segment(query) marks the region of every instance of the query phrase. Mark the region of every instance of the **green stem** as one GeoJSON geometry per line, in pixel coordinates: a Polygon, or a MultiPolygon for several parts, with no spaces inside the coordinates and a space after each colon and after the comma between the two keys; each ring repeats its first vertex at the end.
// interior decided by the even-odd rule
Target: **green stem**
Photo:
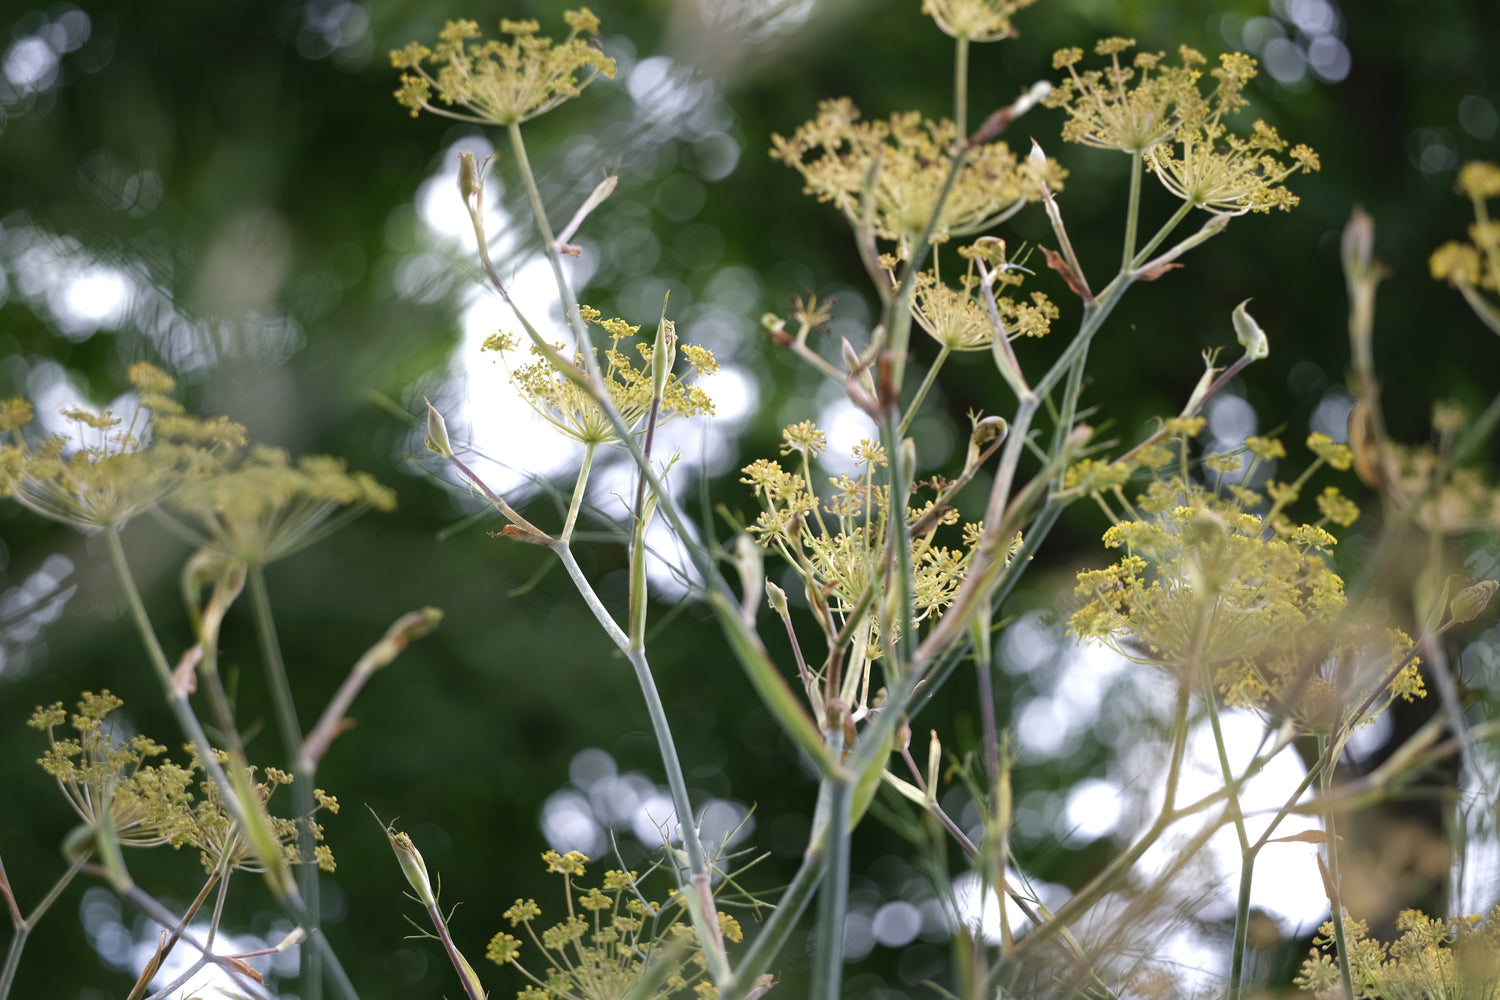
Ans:
{"type": "MultiPolygon", "coordinates": [[[[585,577],[569,549],[559,546],[555,550],[586,604],[614,643],[630,660],[643,695],[662,759],[689,863],[692,889],[684,894],[700,941],[709,942],[717,940],[717,923],[710,893],[706,907],[701,894],[707,889],[710,873],[691,809],[686,783],[664,708],[644,651],[634,648],[629,636],[612,618],[585,577]]],[[[715,984],[731,983],[731,975],[722,951],[715,954],[713,948],[705,947],[715,984]]]]}
{"type": "Polygon", "coordinates": [[[736,991],[727,995],[733,1000],[754,986],[755,980],[766,971],[785,945],[795,925],[807,908],[822,881],[827,865],[827,858],[819,852],[809,852],[791,881],[781,895],[780,901],[742,956],[737,971],[736,991]]]}
{"type": "MultiPolygon", "coordinates": [[[[943,344],[937,357],[931,365],[911,402],[907,407],[907,411],[898,428],[897,433],[898,439],[904,436],[912,420],[918,411],[937,375],[953,349],[947,344],[943,344]]],[[[998,331],[995,336],[1003,336],[998,331]]]]}
{"type": "Polygon", "coordinates": [[[1242,982],[1253,868],[1257,852],[1252,848],[1248,836],[1239,794],[1240,785],[1231,768],[1212,681],[1206,670],[1198,668],[1203,682],[1205,699],[1222,776],[1229,795],[1229,813],[1235,827],[1241,850],[1242,868],[1237,901],[1229,985],[1227,1000],[1239,1000],[1243,986],[1242,982]]]}
{"type": "Polygon", "coordinates": [[[586,445],[583,459],[564,524],[559,539],[562,545],[567,546],[572,535],[586,490],[596,445],[591,442],[586,445]]]}
{"type": "MultiPolygon", "coordinates": [[[[207,775],[219,790],[222,804],[243,831],[252,828],[234,787],[213,753],[213,749],[184,694],[178,691],[173,679],[172,670],[153,628],[132,574],[117,532],[108,529],[103,535],[134,622],[152,665],[162,684],[169,708],[193,747],[207,775]]],[[[324,947],[320,950],[341,996],[349,1000],[357,1000],[358,995],[330,948],[324,947]]],[[[272,888],[291,916],[299,923],[305,923],[307,917],[303,903],[295,891],[288,893],[289,886],[273,884],[272,888]]],[[[268,871],[275,871],[269,864],[268,871]]]]}
{"type": "Polygon", "coordinates": [[[555,281],[563,297],[568,321],[573,331],[578,350],[583,359],[585,368],[596,383],[602,384],[602,374],[591,349],[591,340],[580,308],[562,267],[561,256],[528,158],[519,123],[513,122],[508,125],[508,137],[522,176],[545,253],[553,271],[555,281]]]}
{"type": "Polygon", "coordinates": [[[954,102],[954,119],[956,126],[955,142],[964,143],[967,138],[967,82],[969,47],[969,38],[959,35],[955,41],[954,102]]]}
{"type": "Polygon", "coordinates": [[[0,1000],[7,1000],[15,979],[24,947],[32,930],[87,862],[87,855],[83,854],[76,858],[29,915],[19,920],[19,911],[15,909],[10,886],[2,865],[0,865],[0,884],[5,888],[7,900],[11,905],[14,934],[8,948],[5,961],[0,970],[0,1000]]]}
{"type": "Polygon", "coordinates": [[[691,886],[684,892],[695,929],[709,963],[710,975],[715,983],[729,985],[732,979],[718,927],[710,884],[711,876],[705,852],[698,834],[685,780],[667,717],[644,650],[630,650],[628,654],[644,698],[658,744],[689,864],[691,886]]]}
{"type": "Polygon", "coordinates": [[[1131,153],[1130,180],[1125,229],[1124,233],[1121,271],[1125,272],[1132,268],[1135,255],[1141,191],[1141,181],[1143,169],[1141,151],[1137,150],[1131,153]]]}
{"type": "Polygon", "coordinates": [[[221,766],[214,755],[210,744],[184,693],[179,691],[174,681],[172,668],[159,642],[128,564],[117,530],[107,530],[103,533],[118,580],[125,595],[132,619],[164,691],[167,703],[182,730],[192,744],[208,776],[218,788],[226,808],[243,829],[249,829],[242,806],[221,766]]]}
{"type": "MultiPolygon", "coordinates": [[[[844,962],[844,939],[849,883],[850,816],[851,790],[848,782],[826,779],[823,783],[827,813],[823,841],[823,853],[827,860],[827,874],[820,891],[818,920],[813,950],[813,967],[809,996],[810,1000],[839,1000],[844,962]]],[[[837,752],[842,746],[842,729],[830,729],[830,749],[837,752]]]]}
{"type": "MultiPolygon", "coordinates": [[[[1194,207],[1192,203],[1184,201],[1169,219],[1143,247],[1132,257],[1127,259],[1127,264],[1124,270],[1128,271],[1138,267],[1147,260],[1150,256],[1168,237],[1187,216],[1194,207]]],[[[1138,177],[1135,183],[1139,183],[1138,177]]]]}
{"type": "MultiPolygon", "coordinates": [[[[1333,810],[1329,807],[1324,814],[1328,876],[1336,898],[1329,900],[1344,1000],[1355,1000],[1355,996],[1343,918],[1337,846],[1336,824],[1333,810]]],[[[1319,781],[1323,796],[1326,800],[1331,796],[1333,777],[1337,762],[1336,758],[1326,762],[1320,774],[1319,781]]],[[[1329,737],[1319,736],[1320,757],[1329,753],[1329,737]]]]}
{"type": "MultiPolygon", "coordinates": [[[[281,735],[285,757],[293,775],[292,790],[296,817],[311,818],[316,808],[313,786],[316,776],[302,753],[303,737],[277,633],[262,565],[251,564],[248,572],[252,611],[281,735]]],[[[305,908],[304,927],[310,934],[320,927],[320,899],[319,870],[313,860],[317,843],[310,825],[304,825],[299,836],[299,853],[303,863],[298,870],[298,882],[305,908]]],[[[307,1000],[322,1000],[322,955],[315,949],[307,949],[301,977],[307,1000]]]]}

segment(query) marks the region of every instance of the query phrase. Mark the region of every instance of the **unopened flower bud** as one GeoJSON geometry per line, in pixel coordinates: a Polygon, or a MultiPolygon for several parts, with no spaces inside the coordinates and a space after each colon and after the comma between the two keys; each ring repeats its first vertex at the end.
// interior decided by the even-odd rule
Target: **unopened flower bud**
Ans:
{"type": "Polygon", "coordinates": [[[861,366],[861,362],[858,353],[847,338],[843,338],[841,344],[841,356],[848,371],[853,372],[859,370],[861,366]]]}
{"type": "Polygon", "coordinates": [[[425,444],[428,449],[444,458],[452,458],[454,454],[448,436],[445,420],[430,402],[426,400],[428,409],[425,444]]]}
{"type": "Polygon", "coordinates": [[[393,827],[387,827],[386,832],[394,853],[406,879],[416,895],[419,902],[426,906],[434,906],[437,902],[424,861],[408,834],[396,832],[393,827]]]}
{"type": "Polygon", "coordinates": [[[770,580],[766,580],[765,585],[768,603],[772,610],[784,618],[788,615],[788,604],[785,591],[770,580]]]}
{"type": "Polygon", "coordinates": [[[1044,171],[1046,166],[1047,158],[1044,151],[1037,141],[1033,137],[1031,150],[1028,155],[1028,159],[1031,165],[1038,171],[1044,171]]]}
{"type": "Polygon", "coordinates": [[[1363,276],[1369,272],[1373,258],[1374,227],[1372,218],[1361,207],[1356,207],[1344,229],[1341,240],[1341,257],[1344,270],[1347,277],[1363,276]]]}
{"type": "Polygon", "coordinates": [[[675,323],[665,317],[667,301],[664,296],[663,308],[654,342],[651,362],[653,377],[653,398],[660,401],[663,397],[666,385],[675,362],[676,344],[675,323]]]}
{"type": "Polygon", "coordinates": [[[929,796],[935,797],[937,793],[938,776],[941,762],[942,748],[936,730],[930,730],[930,737],[926,773],[927,792],[929,796]]]}
{"type": "Polygon", "coordinates": [[[1475,620],[1484,612],[1500,585],[1500,582],[1493,580],[1483,580],[1464,589],[1451,600],[1450,613],[1455,623],[1465,623],[1475,620]]]}
{"type": "Polygon", "coordinates": [[[461,152],[459,158],[458,182],[462,198],[467,203],[480,190],[482,183],[474,154],[470,152],[461,152]]]}
{"type": "Polygon", "coordinates": [[[1267,337],[1257,323],[1248,313],[1245,308],[1250,300],[1248,299],[1239,304],[1234,311],[1232,318],[1238,341],[1244,348],[1250,360],[1260,360],[1268,356],[1269,350],[1267,337]]]}

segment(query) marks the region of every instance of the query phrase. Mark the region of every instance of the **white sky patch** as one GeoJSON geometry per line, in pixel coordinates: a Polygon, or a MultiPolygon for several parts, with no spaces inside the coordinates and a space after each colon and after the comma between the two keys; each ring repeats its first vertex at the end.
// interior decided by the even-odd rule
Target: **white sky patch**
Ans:
{"type": "MultiPolygon", "coordinates": [[[[1329,905],[1315,866],[1316,845],[1304,843],[1268,843],[1261,851],[1256,862],[1250,902],[1296,928],[1312,927],[1326,917],[1329,905]]],[[[1242,786],[1241,803],[1246,815],[1247,833],[1252,842],[1261,836],[1269,822],[1307,774],[1301,759],[1288,747],[1242,786]]],[[[1223,777],[1208,720],[1198,722],[1190,734],[1176,801],[1188,804],[1223,788],[1223,777]]],[[[1246,711],[1230,710],[1220,712],[1226,752],[1233,772],[1241,775],[1261,745],[1267,730],[1260,718],[1246,711]]],[[[1225,823],[1210,839],[1206,848],[1222,878],[1211,888],[1214,901],[1233,911],[1240,870],[1240,849],[1233,825],[1225,823]]],[[[1159,842],[1146,852],[1137,866],[1145,880],[1156,880],[1168,870],[1183,844],[1197,832],[1206,818],[1217,817],[1219,810],[1213,808],[1173,825],[1159,842]]],[[[1273,838],[1322,829],[1319,820],[1309,816],[1289,815],[1277,826],[1273,838]]],[[[1150,812],[1160,809],[1160,800],[1150,802],[1150,812]]],[[[1163,787],[1157,783],[1151,793],[1159,797],[1163,787]]],[[[1309,801],[1309,790],[1297,801],[1309,801]]]]}
{"type": "MultiPolygon", "coordinates": [[[[119,901],[107,891],[96,887],[86,891],[80,903],[80,918],[90,942],[102,960],[111,967],[139,976],[157,951],[160,928],[148,921],[138,919],[130,926],[123,921],[119,901]]],[[[277,995],[273,989],[259,985],[247,977],[234,978],[212,965],[191,978],[176,995],[201,997],[205,1000],[227,1000],[232,997],[272,998],[277,995]]],[[[272,948],[279,944],[293,928],[282,919],[275,920],[265,937],[221,931],[214,939],[211,951],[221,955],[238,955],[272,948]]],[[[294,946],[277,953],[244,959],[273,985],[278,978],[296,976],[299,962],[298,948],[294,946]]],[[[173,949],[149,985],[159,990],[183,975],[200,953],[184,940],[173,949]]],[[[186,929],[186,935],[201,943],[208,939],[209,924],[196,920],[186,929]]]]}
{"type": "Polygon", "coordinates": [[[1067,827],[1065,837],[1073,843],[1083,844],[1112,833],[1118,824],[1122,813],[1121,786],[1113,781],[1092,778],[1081,781],[1068,791],[1065,813],[1067,827]]]}
{"type": "MultiPolygon", "coordinates": [[[[976,931],[989,943],[999,943],[1002,939],[1001,905],[994,892],[985,890],[978,873],[966,872],[953,879],[952,888],[958,918],[976,931]]],[[[1028,881],[1022,883],[1034,892],[1049,909],[1056,908],[1071,895],[1065,888],[1044,882],[1028,881]]],[[[1005,899],[1006,917],[1012,932],[1018,936],[1031,926],[1031,922],[1015,901],[1007,895],[1005,899]]],[[[1016,875],[1011,873],[1012,884],[1016,885],[1016,875]]]]}
{"type": "Polygon", "coordinates": [[[879,431],[873,420],[842,395],[819,410],[815,423],[825,433],[828,445],[827,449],[817,461],[828,476],[846,475],[855,476],[861,472],[861,467],[852,456],[852,450],[863,439],[879,441],[879,431]]]}
{"type": "MultiPolygon", "coordinates": [[[[467,136],[450,145],[443,153],[441,171],[428,179],[419,188],[416,201],[418,215],[433,233],[464,248],[472,247],[475,239],[473,224],[458,184],[460,157],[463,153],[473,154],[477,166],[495,151],[493,145],[480,136],[467,136]]],[[[497,237],[504,238],[508,231],[508,220],[499,208],[504,186],[492,169],[486,176],[484,197],[485,209],[484,223],[487,235],[493,242],[497,237]]]]}

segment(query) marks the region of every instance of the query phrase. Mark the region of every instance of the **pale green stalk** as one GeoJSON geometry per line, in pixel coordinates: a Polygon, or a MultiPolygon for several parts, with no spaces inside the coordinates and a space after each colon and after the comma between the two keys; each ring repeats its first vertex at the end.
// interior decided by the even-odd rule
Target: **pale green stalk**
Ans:
{"type": "MultiPolygon", "coordinates": [[[[586,370],[594,386],[589,389],[656,496],[666,502],[665,514],[690,553],[707,584],[718,589],[728,589],[702,546],[695,545],[677,506],[607,394],[602,391],[603,379],[576,296],[570,286],[526,151],[518,123],[508,125],[508,137],[528,194],[534,218],[586,370]]],[[[631,658],[647,701],[688,857],[691,881],[696,891],[686,893],[692,921],[710,963],[710,975],[721,990],[734,982],[723,953],[712,948],[718,930],[709,889],[710,874],[689,801],[687,789],[661,703],[646,658],[631,651],[628,635],[623,648],[631,658]],[[703,895],[709,895],[708,905],[704,905],[703,895]]],[[[576,585],[583,578],[571,556],[564,560],[576,585]]],[[[600,623],[608,619],[612,639],[620,630],[605,612],[600,623]]],[[[556,550],[561,555],[568,551],[563,547],[556,550]]],[[[600,618],[601,604],[594,614],[600,618]]]]}
{"type": "MultiPolygon", "coordinates": [[[[248,567],[251,604],[274,707],[278,720],[285,755],[293,774],[292,786],[295,816],[310,818],[317,807],[313,787],[314,774],[302,752],[303,737],[281,651],[262,566],[257,563],[248,567]]],[[[308,825],[302,829],[299,838],[299,853],[303,863],[298,871],[298,881],[305,908],[304,926],[311,935],[320,927],[320,899],[319,870],[313,860],[317,843],[308,825]]],[[[306,992],[306,1000],[322,1000],[322,957],[317,949],[306,949],[300,984],[306,992]]]]}
{"type": "MultiPolygon", "coordinates": [[[[904,436],[912,420],[919,410],[938,373],[953,349],[947,344],[943,344],[937,357],[931,365],[911,402],[907,407],[907,411],[897,430],[897,438],[904,436]]],[[[1003,336],[1002,332],[997,332],[996,337],[1003,336]]]]}
{"type": "Polygon", "coordinates": [[[1216,694],[1206,669],[1195,663],[1188,667],[1199,672],[1203,681],[1204,695],[1222,776],[1229,795],[1229,812],[1240,844],[1242,869],[1237,897],[1236,914],[1227,1000],[1239,1000],[1243,986],[1242,980],[1254,863],[1258,852],[1250,845],[1239,795],[1239,782],[1232,772],[1221,724],[1216,694]]]}
{"type": "Polygon", "coordinates": [[[583,458],[562,530],[559,536],[560,543],[565,546],[569,544],[586,491],[596,445],[591,441],[586,444],[583,458]]]}
{"type": "MultiPolygon", "coordinates": [[[[818,917],[814,932],[810,1000],[839,1000],[844,962],[844,939],[849,884],[851,787],[848,782],[825,778],[820,789],[825,821],[821,849],[827,868],[819,898],[818,917]]],[[[829,727],[829,749],[837,754],[843,747],[842,728],[829,727]]]]}
{"type": "Polygon", "coordinates": [[[960,35],[955,38],[954,105],[954,120],[956,127],[956,142],[965,143],[967,135],[967,81],[970,41],[966,36],[960,35]]]}
{"type": "MultiPolygon", "coordinates": [[[[228,777],[212,752],[212,747],[184,694],[179,692],[173,679],[171,667],[156,635],[136,585],[117,532],[107,529],[103,534],[135,624],[153,667],[164,688],[168,705],[196,752],[209,778],[218,787],[223,805],[242,830],[251,829],[241,801],[228,777]]],[[[322,933],[313,928],[308,937],[327,965],[325,972],[337,988],[339,995],[350,1000],[357,1000],[358,994],[322,933]]],[[[301,925],[307,920],[305,908],[294,887],[274,883],[275,867],[271,859],[261,859],[267,863],[267,877],[274,893],[294,919],[301,925]]]]}
{"type": "Polygon", "coordinates": [[[736,983],[725,994],[727,1000],[738,1000],[774,962],[821,884],[827,865],[827,858],[821,852],[809,851],[775,907],[741,957],[736,970],[736,983]]]}
{"type": "Polygon", "coordinates": [[[186,922],[174,914],[148,893],[133,885],[121,895],[163,928],[174,928],[178,930],[178,937],[199,953],[206,961],[214,965],[233,980],[239,988],[249,991],[248,996],[272,997],[271,993],[252,979],[228,956],[216,954],[206,942],[201,941],[186,928],[186,922]]]}
{"type": "MultiPolygon", "coordinates": [[[[1175,807],[1176,792],[1185,756],[1189,702],[1185,683],[1181,688],[1172,728],[1172,755],[1165,784],[1166,788],[1162,808],[1153,824],[1125,851],[1115,857],[1089,882],[1053,913],[1052,918],[1029,933],[1016,946],[1015,953],[1017,957],[1060,932],[1066,930],[1122,878],[1127,875],[1131,867],[1161,836],[1172,823],[1218,798],[1222,793],[1210,796],[1190,807],[1179,809],[1175,807]]],[[[1204,841],[1212,834],[1214,825],[1210,825],[1198,837],[1204,841]]]]}
{"type": "Polygon", "coordinates": [[[2,864],[0,864],[0,887],[4,892],[14,931],[3,966],[0,966],[0,1000],[7,1000],[15,979],[24,947],[33,929],[87,862],[87,854],[80,854],[59,878],[28,915],[23,917],[18,907],[2,864]]]}
{"type": "Polygon", "coordinates": [[[209,777],[219,789],[225,805],[233,818],[247,829],[242,805],[236,796],[227,776],[213,754],[211,746],[184,694],[179,691],[174,681],[172,668],[161,646],[134,580],[117,530],[107,529],[103,533],[113,566],[126,598],[130,613],[152,665],[163,687],[168,706],[198,755],[209,777]]]}
{"type": "MultiPolygon", "coordinates": [[[[1343,918],[1335,818],[1333,808],[1328,808],[1324,814],[1325,832],[1326,836],[1327,874],[1332,890],[1330,901],[1330,908],[1344,1000],[1355,1000],[1355,996],[1343,918]]],[[[1327,761],[1320,775],[1320,784],[1323,797],[1327,799],[1331,796],[1333,777],[1337,760],[1336,756],[1327,761]]],[[[1330,755],[1340,744],[1336,742],[1331,744],[1328,736],[1319,736],[1321,755],[1330,755]]]]}
{"type": "Polygon", "coordinates": [[[1141,150],[1133,150],[1131,154],[1129,194],[1127,204],[1127,213],[1123,241],[1121,269],[1122,273],[1132,268],[1134,259],[1138,225],[1141,184],[1143,168],[1142,162],[1143,156],[1141,150]]]}

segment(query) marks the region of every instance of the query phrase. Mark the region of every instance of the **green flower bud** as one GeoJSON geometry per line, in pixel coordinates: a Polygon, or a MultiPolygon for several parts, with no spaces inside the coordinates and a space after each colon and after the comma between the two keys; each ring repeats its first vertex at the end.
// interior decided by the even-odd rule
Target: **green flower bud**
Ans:
{"type": "Polygon", "coordinates": [[[654,343],[651,362],[653,378],[653,398],[659,400],[663,398],[667,381],[675,362],[676,346],[675,324],[665,317],[667,301],[664,296],[663,308],[654,343]]]}
{"type": "Polygon", "coordinates": [[[1269,350],[1267,337],[1257,323],[1248,313],[1245,308],[1250,300],[1248,299],[1239,304],[1234,311],[1232,318],[1238,341],[1244,348],[1250,360],[1261,360],[1268,356],[1269,350]]]}
{"type": "Polygon", "coordinates": [[[430,402],[426,400],[428,409],[425,447],[444,458],[452,458],[454,454],[448,436],[445,420],[430,402]]]}
{"type": "Polygon", "coordinates": [[[420,902],[425,906],[435,906],[437,901],[423,858],[415,847],[408,834],[396,832],[393,827],[387,827],[386,832],[394,853],[405,877],[420,902]]]}
{"type": "Polygon", "coordinates": [[[1450,613],[1454,623],[1465,623],[1475,620],[1484,612],[1500,585],[1500,582],[1493,580],[1483,580],[1466,588],[1454,597],[1450,605],[1450,613]]]}
{"type": "Polygon", "coordinates": [[[773,582],[766,580],[765,585],[768,603],[772,610],[784,618],[788,615],[788,604],[785,591],[773,582]]]}

